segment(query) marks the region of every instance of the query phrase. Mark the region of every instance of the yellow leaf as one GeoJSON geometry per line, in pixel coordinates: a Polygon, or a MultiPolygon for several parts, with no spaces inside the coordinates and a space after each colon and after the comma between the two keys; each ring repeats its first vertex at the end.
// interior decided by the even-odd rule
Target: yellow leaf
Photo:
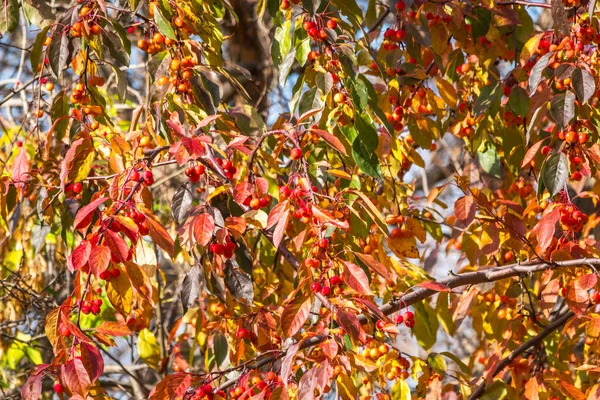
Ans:
{"type": "Polygon", "coordinates": [[[419,254],[418,250],[416,246],[416,241],[414,237],[412,238],[388,238],[387,241],[388,246],[397,257],[401,258],[419,258],[419,254]]]}
{"type": "Polygon", "coordinates": [[[345,179],[350,180],[352,179],[351,175],[350,175],[344,171],[335,169],[331,169],[327,171],[332,175],[336,177],[345,179]]]}
{"type": "Polygon", "coordinates": [[[542,31],[529,39],[524,45],[520,55],[520,61],[522,65],[526,64],[529,60],[529,59],[535,52],[538,49],[540,41],[544,34],[542,31]]]}
{"type": "Polygon", "coordinates": [[[424,243],[426,239],[426,232],[421,222],[413,218],[408,218],[407,217],[406,224],[410,232],[422,243],[424,243]]]}
{"type": "Polygon", "coordinates": [[[106,289],[106,293],[111,303],[119,313],[126,317],[131,313],[133,300],[133,290],[128,275],[122,270],[118,277],[113,277],[107,281],[106,289]]]}
{"type": "Polygon", "coordinates": [[[137,349],[141,359],[148,365],[157,371],[160,360],[160,347],[154,335],[149,329],[144,329],[139,333],[139,337],[137,345],[137,349]]]}
{"type": "Polygon", "coordinates": [[[436,83],[437,87],[442,98],[451,108],[455,108],[457,104],[458,100],[458,96],[456,90],[453,85],[444,79],[439,78],[436,83]]]}

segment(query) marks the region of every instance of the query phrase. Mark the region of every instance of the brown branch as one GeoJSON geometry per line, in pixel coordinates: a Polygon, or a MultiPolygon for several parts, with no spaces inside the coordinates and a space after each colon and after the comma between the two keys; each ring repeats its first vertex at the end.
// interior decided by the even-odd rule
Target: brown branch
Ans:
{"type": "MultiPolygon", "coordinates": [[[[549,335],[565,323],[569,319],[575,315],[573,312],[569,311],[557,319],[545,328],[537,335],[524,343],[512,352],[509,356],[505,358],[497,365],[492,374],[492,378],[496,376],[513,361],[519,356],[527,350],[538,345],[549,335]]],[[[486,382],[484,381],[470,396],[467,400],[473,400],[477,399],[484,394],[486,387],[486,382]]]]}
{"type": "MultiPolygon", "coordinates": [[[[544,262],[538,262],[526,264],[513,264],[501,267],[492,267],[478,271],[455,275],[437,282],[452,288],[467,286],[496,281],[547,270],[583,265],[600,265],[600,258],[594,259],[583,258],[581,259],[550,263],[544,262]]],[[[383,314],[389,315],[397,311],[402,307],[407,307],[434,295],[439,292],[421,287],[413,287],[412,291],[388,302],[379,309],[383,314]]],[[[274,356],[266,357],[254,363],[247,364],[246,368],[256,369],[273,362],[284,356],[285,352],[274,356]]],[[[291,265],[297,269],[299,262],[289,249],[280,244],[278,250],[291,265]]],[[[319,344],[326,339],[328,335],[317,335],[306,340],[299,346],[300,350],[319,344]]],[[[236,378],[225,382],[219,388],[224,389],[234,385],[240,378],[236,378]]],[[[369,322],[368,316],[361,314],[356,317],[362,325],[369,322]]],[[[261,232],[272,242],[272,234],[266,230],[261,232]]],[[[545,329],[542,333],[556,324],[561,320],[568,317],[563,316],[545,329]]]]}

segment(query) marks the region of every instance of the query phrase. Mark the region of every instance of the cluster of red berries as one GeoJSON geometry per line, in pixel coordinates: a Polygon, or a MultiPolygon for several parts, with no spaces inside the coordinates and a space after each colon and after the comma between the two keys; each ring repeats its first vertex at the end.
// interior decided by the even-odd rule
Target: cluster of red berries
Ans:
{"type": "Polygon", "coordinates": [[[262,197],[256,197],[250,196],[245,199],[243,203],[243,205],[247,206],[254,210],[257,210],[261,208],[265,208],[269,206],[271,202],[272,199],[270,195],[266,195],[262,197]]]}
{"type": "Polygon", "coordinates": [[[310,38],[315,41],[325,40],[328,38],[327,31],[324,29],[327,28],[334,30],[337,28],[337,22],[332,19],[328,19],[324,25],[318,20],[306,20],[303,24],[303,28],[307,33],[310,38]]]}
{"type": "Polygon", "coordinates": [[[148,170],[144,171],[141,175],[137,168],[133,168],[130,173],[129,178],[131,181],[138,182],[142,182],[146,184],[147,185],[151,185],[154,183],[154,179],[152,171],[148,170]]]}
{"type": "Polygon", "coordinates": [[[228,237],[224,244],[219,243],[215,242],[209,245],[209,251],[216,255],[224,256],[225,258],[229,259],[233,257],[236,246],[234,242],[228,237]]]}
{"type": "Polygon", "coordinates": [[[81,182],[77,182],[75,183],[67,184],[65,187],[65,194],[70,197],[75,196],[79,194],[83,191],[83,186],[81,182]]]}
{"type": "MultiPolygon", "coordinates": [[[[332,275],[327,281],[326,279],[324,284],[322,279],[311,284],[311,290],[315,293],[320,293],[325,296],[329,296],[332,292],[332,288],[338,287],[343,284],[343,279],[338,275],[332,275]]],[[[320,260],[315,260],[318,262],[320,267],[320,260]]],[[[310,260],[314,260],[316,259],[308,259],[310,260]]],[[[315,267],[311,265],[311,267],[315,267]]]]}
{"type": "Polygon", "coordinates": [[[530,194],[534,193],[534,188],[532,184],[528,182],[522,177],[517,180],[517,181],[512,183],[510,187],[510,191],[516,194],[522,198],[527,198],[530,194]]]}
{"type": "Polygon", "coordinates": [[[140,235],[141,236],[145,236],[149,234],[149,228],[146,221],[146,215],[134,209],[131,209],[126,215],[135,222],[138,227],[138,231],[140,235]]]}
{"type": "Polygon", "coordinates": [[[583,229],[583,225],[588,222],[588,216],[579,210],[578,207],[571,203],[567,204],[563,204],[559,205],[560,215],[560,221],[561,227],[564,231],[568,231],[579,232],[583,229]]]}
{"type": "Polygon", "coordinates": [[[119,269],[114,268],[112,269],[107,269],[99,274],[99,278],[106,281],[115,278],[119,277],[119,276],[121,272],[119,269]]]}
{"type": "MultiPolygon", "coordinates": [[[[91,313],[94,315],[98,315],[100,313],[102,304],[103,303],[102,299],[99,298],[94,300],[88,301],[87,300],[82,302],[81,305],[81,312],[85,315],[87,315],[91,313]]],[[[119,269],[115,271],[119,272],[119,269]]]]}
{"type": "Polygon", "coordinates": [[[222,168],[224,173],[228,179],[232,180],[234,176],[237,171],[237,169],[233,164],[232,162],[228,160],[224,160],[220,158],[217,158],[216,161],[222,168]]]}
{"type": "MultiPolygon", "coordinates": [[[[387,121],[392,125],[395,131],[401,131],[404,127],[402,120],[404,115],[404,107],[400,105],[396,105],[398,106],[393,107],[393,112],[391,113],[387,112],[385,113],[387,121]]],[[[390,97],[395,103],[389,102],[394,105],[397,100],[396,97],[390,96],[390,97]]]]}
{"type": "Polygon", "coordinates": [[[307,258],[306,262],[308,266],[314,269],[320,268],[322,264],[321,260],[326,258],[326,253],[329,246],[329,240],[326,238],[320,238],[316,243],[311,250],[311,257],[307,258]]]}
{"type": "Polygon", "coordinates": [[[205,173],[205,169],[204,165],[195,165],[197,166],[187,168],[185,171],[185,175],[189,178],[190,182],[194,183],[199,181],[200,177],[205,173]]]}
{"type": "Polygon", "coordinates": [[[385,51],[389,51],[394,50],[399,48],[398,43],[403,41],[406,36],[406,32],[402,29],[398,29],[388,28],[384,33],[384,41],[382,47],[385,51]]]}
{"type": "Polygon", "coordinates": [[[194,390],[192,396],[188,400],[200,400],[204,399],[213,400],[215,393],[219,398],[224,398],[227,396],[223,390],[217,390],[215,391],[213,387],[209,384],[205,384],[200,386],[199,386],[194,390]]]}
{"type": "Polygon", "coordinates": [[[413,312],[409,311],[407,311],[403,314],[399,314],[395,317],[394,321],[398,324],[404,323],[407,327],[412,328],[415,324],[414,316],[413,312]]]}
{"type": "Polygon", "coordinates": [[[279,386],[283,384],[283,381],[281,376],[272,371],[270,371],[260,375],[255,375],[246,383],[240,383],[229,391],[229,395],[231,399],[244,398],[249,398],[253,395],[268,390],[269,386],[279,386]],[[246,396],[242,396],[245,394],[246,392],[246,396]]]}

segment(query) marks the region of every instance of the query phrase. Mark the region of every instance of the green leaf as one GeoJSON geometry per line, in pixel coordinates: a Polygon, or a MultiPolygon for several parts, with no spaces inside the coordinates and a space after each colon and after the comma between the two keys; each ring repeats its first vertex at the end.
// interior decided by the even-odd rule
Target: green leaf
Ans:
{"type": "Polygon", "coordinates": [[[47,26],[41,30],[36,37],[34,44],[31,50],[30,56],[30,60],[32,71],[37,72],[42,58],[44,43],[46,39],[48,30],[49,30],[50,26],[47,26]]]}
{"type": "Polygon", "coordinates": [[[54,125],[54,130],[56,138],[59,141],[63,139],[66,133],[67,128],[69,124],[69,119],[67,118],[69,114],[70,109],[68,99],[66,94],[64,90],[61,90],[55,97],[52,104],[51,111],[51,118],[54,125]]]}
{"type": "Polygon", "coordinates": [[[355,18],[359,24],[361,23],[363,18],[362,11],[355,0],[332,0],[333,5],[339,9],[343,14],[350,17],[351,16],[355,18]]]}
{"type": "Polygon", "coordinates": [[[557,154],[553,154],[546,160],[542,166],[540,173],[544,186],[549,192],[551,196],[556,195],[560,190],[564,189],[569,175],[569,170],[567,156],[562,152],[557,154]]]}
{"type": "Polygon", "coordinates": [[[575,115],[575,95],[572,91],[567,91],[567,92],[554,96],[550,102],[550,113],[555,122],[563,129],[568,125],[575,115]]]}
{"type": "Polygon", "coordinates": [[[555,54],[555,50],[546,54],[540,58],[531,70],[528,83],[530,95],[531,96],[536,92],[540,82],[541,82],[543,72],[548,65],[551,57],[555,54]]]}
{"type": "Polygon", "coordinates": [[[378,146],[378,136],[377,132],[371,123],[367,121],[365,115],[357,116],[355,123],[356,131],[359,135],[352,141],[352,153],[353,157],[360,169],[368,175],[377,178],[381,177],[381,169],[378,158],[375,152],[378,146]]]}
{"type": "MultiPolygon", "coordinates": [[[[411,120],[408,125],[409,132],[417,145],[418,144],[421,148],[425,149],[429,149],[432,141],[432,137],[431,133],[429,129],[423,129],[418,125],[416,121],[411,120]]],[[[429,118],[423,118],[419,121],[425,121],[429,127],[429,118]]]]}
{"type": "Polygon", "coordinates": [[[168,19],[166,19],[162,12],[160,8],[156,3],[154,9],[154,18],[159,31],[165,36],[173,40],[177,40],[177,37],[173,29],[171,24],[168,19]]]}
{"type": "Polygon", "coordinates": [[[284,60],[288,54],[292,47],[291,21],[287,20],[282,26],[276,28],[271,50],[273,62],[277,69],[284,60]]]}
{"type": "Polygon", "coordinates": [[[3,0],[0,4],[0,33],[3,34],[10,31],[14,30],[18,26],[19,22],[19,4],[17,0],[3,0]]]}
{"type": "Polygon", "coordinates": [[[354,80],[348,80],[347,83],[350,83],[351,93],[351,97],[354,104],[360,111],[364,111],[364,110],[368,103],[369,98],[368,94],[368,90],[366,85],[362,79],[358,79],[354,80]]]}
{"type": "Polygon", "coordinates": [[[474,115],[478,116],[485,112],[491,107],[500,101],[500,95],[501,91],[498,82],[487,86],[483,88],[474,103],[474,115]]]}
{"type": "Polygon", "coordinates": [[[118,62],[124,66],[129,66],[130,59],[129,54],[126,49],[119,35],[113,32],[106,30],[102,31],[103,41],[112,57],[118,62]]]}
{"type": "Polygon", "coordinates": [[[427,358],[427,363],[438,373],[442,375],[445,375],[447,369],[447,365],[445,360],[442,355],[441,355],[437,353],[430,353],[427,358]]]}
{"type": "Polygon", "coordinates": [[[144,329],[140,331],[137,345],[137,349],[140,357],[145,363],[154,369],[158,370],[160,359],[160,347],[158,343],[154,334],[148,329],[144,329]]]}
{"type": "Polygon", "coordinates": [[[296,49],[292,49],[292,51],[288,53],[283,61],[279,67],[279,74],[280,72],[279,80],[280,86],[284,87],[287,80],[288,75],[291,70],[295,60],[296,49]]]}
{"type": "Polygon", "coordinates": [[[322,108],[324,103],[321,99],[321,92],[319,88],[314,87],[303,94],[300,100],[298,110],[299,115],[301,115],[308,111],[313,109],[322,108]]]}
{"type": "Polygon", "coordinates": [[[482,168],[485,172],[494,176],[500,178],[501,167],[501,162],[495,145],[490,141],[485,141],[483,144],[483,150],[481,147],[477,153],[478,160],[482,168]]]}
{"type": "Polygon", "coordinates": [[[352,144],[352,154],[354,159],[361,170],[368,175],[372,177],[379,178],[381,177],[381,169],[377,155],[373,152],[370,152],[358,137],[352,144]]]}
{"type": "Polygon", "coordinates": [[[118,67],[114,65],[110,64],[112,66],[115,73],[117,85],[117,95],[120,101],[122,102],[126,100],[127,91],[128,85],[126,73],[118,67]]]}
{"type": "Polygon", "coordinates": [[[582,68],[576,68],[572,74],[572,85],[575,92],[579,98],[583,103],[587,103],[592,96],[594,95],[595,91],[595,81],[593,76],[586,70],[582,68]]]}
{"type": "Polygon", "coordinates": [[[48,56],[51,69],[55,77],[61,77],[63,68],[67,65],[70,53],[69,47],[69,41],[65,31],[57,30],[53,35],[48,51],[48,56]]]}
{"type": "Polygon", "coordinates": [[[519,86],[515,86],[511,91],[509,98],[509,105],[512,111],[517,115],[523,117],[527,116],[529,111],[529,98],[526,92],[523,88],[519,86]]]}
{"type": "Polygon", "coordinates": [[[414,305],[415,324],[412,331],[420,346],[427,350],[431,348],[436,342],[437,333],[439,325],[435,312],[428,303],[418,303],[414,305]]]}

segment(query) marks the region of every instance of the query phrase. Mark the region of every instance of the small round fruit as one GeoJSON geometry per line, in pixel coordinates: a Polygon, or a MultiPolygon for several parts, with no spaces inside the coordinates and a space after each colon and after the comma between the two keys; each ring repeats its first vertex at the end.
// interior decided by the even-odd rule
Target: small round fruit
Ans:
{"type": "Polygon", "coordinates": [[[322,287],[320,283],[316,282],[315,282],[311,284],[311,290],[316,293],[322,292],[321,291],[322,287]]]}
{"type": "Polygon", "coordinates": [[[58,382],[56,382],[53,388],[55,393],[58,394],[62,394],[64,392],[64,388],[62,384],[58,382]]]}
{"type": "Polygon", "coordinates": [[[336,29],[337,27],[337,22],[335,20],[331,19],[329,19],[326,24],[328,28],[332,29],[336,29]]]}
{"type": "Polygon", "coordinates": [[[318,247],[322,249],[327,249],[327,248],[329,244],[329,240],[326,238],[321,238],[317,243],[318,247]]]}
{"type": "Polygon", "coordinates": [[[543,146],[541,150],[541,154],[545,156],[550,153],[552,149],[551,148],[550,146],[543,146]]]}
{"type": "Polygon", "coordinates": [[[295,148],[291,150],[290,154],[290,158],[294,160],[299,160],[302,156],[302,150],[299,148],[295,148]]]}
{"type": "Polygon", "coordinates": [[[60,327],[59,332],[61,336],[67,337],[71,335],[69,328],[63,325],[63,326],[60,327]]]}
{"type": "Polygon", "coordinates": [[[344,102],[346,98],[344,94],[338,92],[338,93],[335,94],[333,99],[335,103],[337,103],[339,104],[344,102]]]}
{"type": "Polygon", "coordinates": [[[148,185],[152,185],[154,182],[153,172],[148,170],[144,172],[143,176],[144,182],[148,185]]]}
{"type": "Polygon", "coordinates": [[[83,188],[83,186],[81,182],[77,182],[72,185],[71,190],[74,192],[72,193],[78,194],[82,192],[83,188]]]}
{"type": "Polygon", "coordinates": [[[379,330],[383,330],[383,329],[385,326],[385,322],[382,320],[378,320],[376,323],[376,328],[379,330]]]}

